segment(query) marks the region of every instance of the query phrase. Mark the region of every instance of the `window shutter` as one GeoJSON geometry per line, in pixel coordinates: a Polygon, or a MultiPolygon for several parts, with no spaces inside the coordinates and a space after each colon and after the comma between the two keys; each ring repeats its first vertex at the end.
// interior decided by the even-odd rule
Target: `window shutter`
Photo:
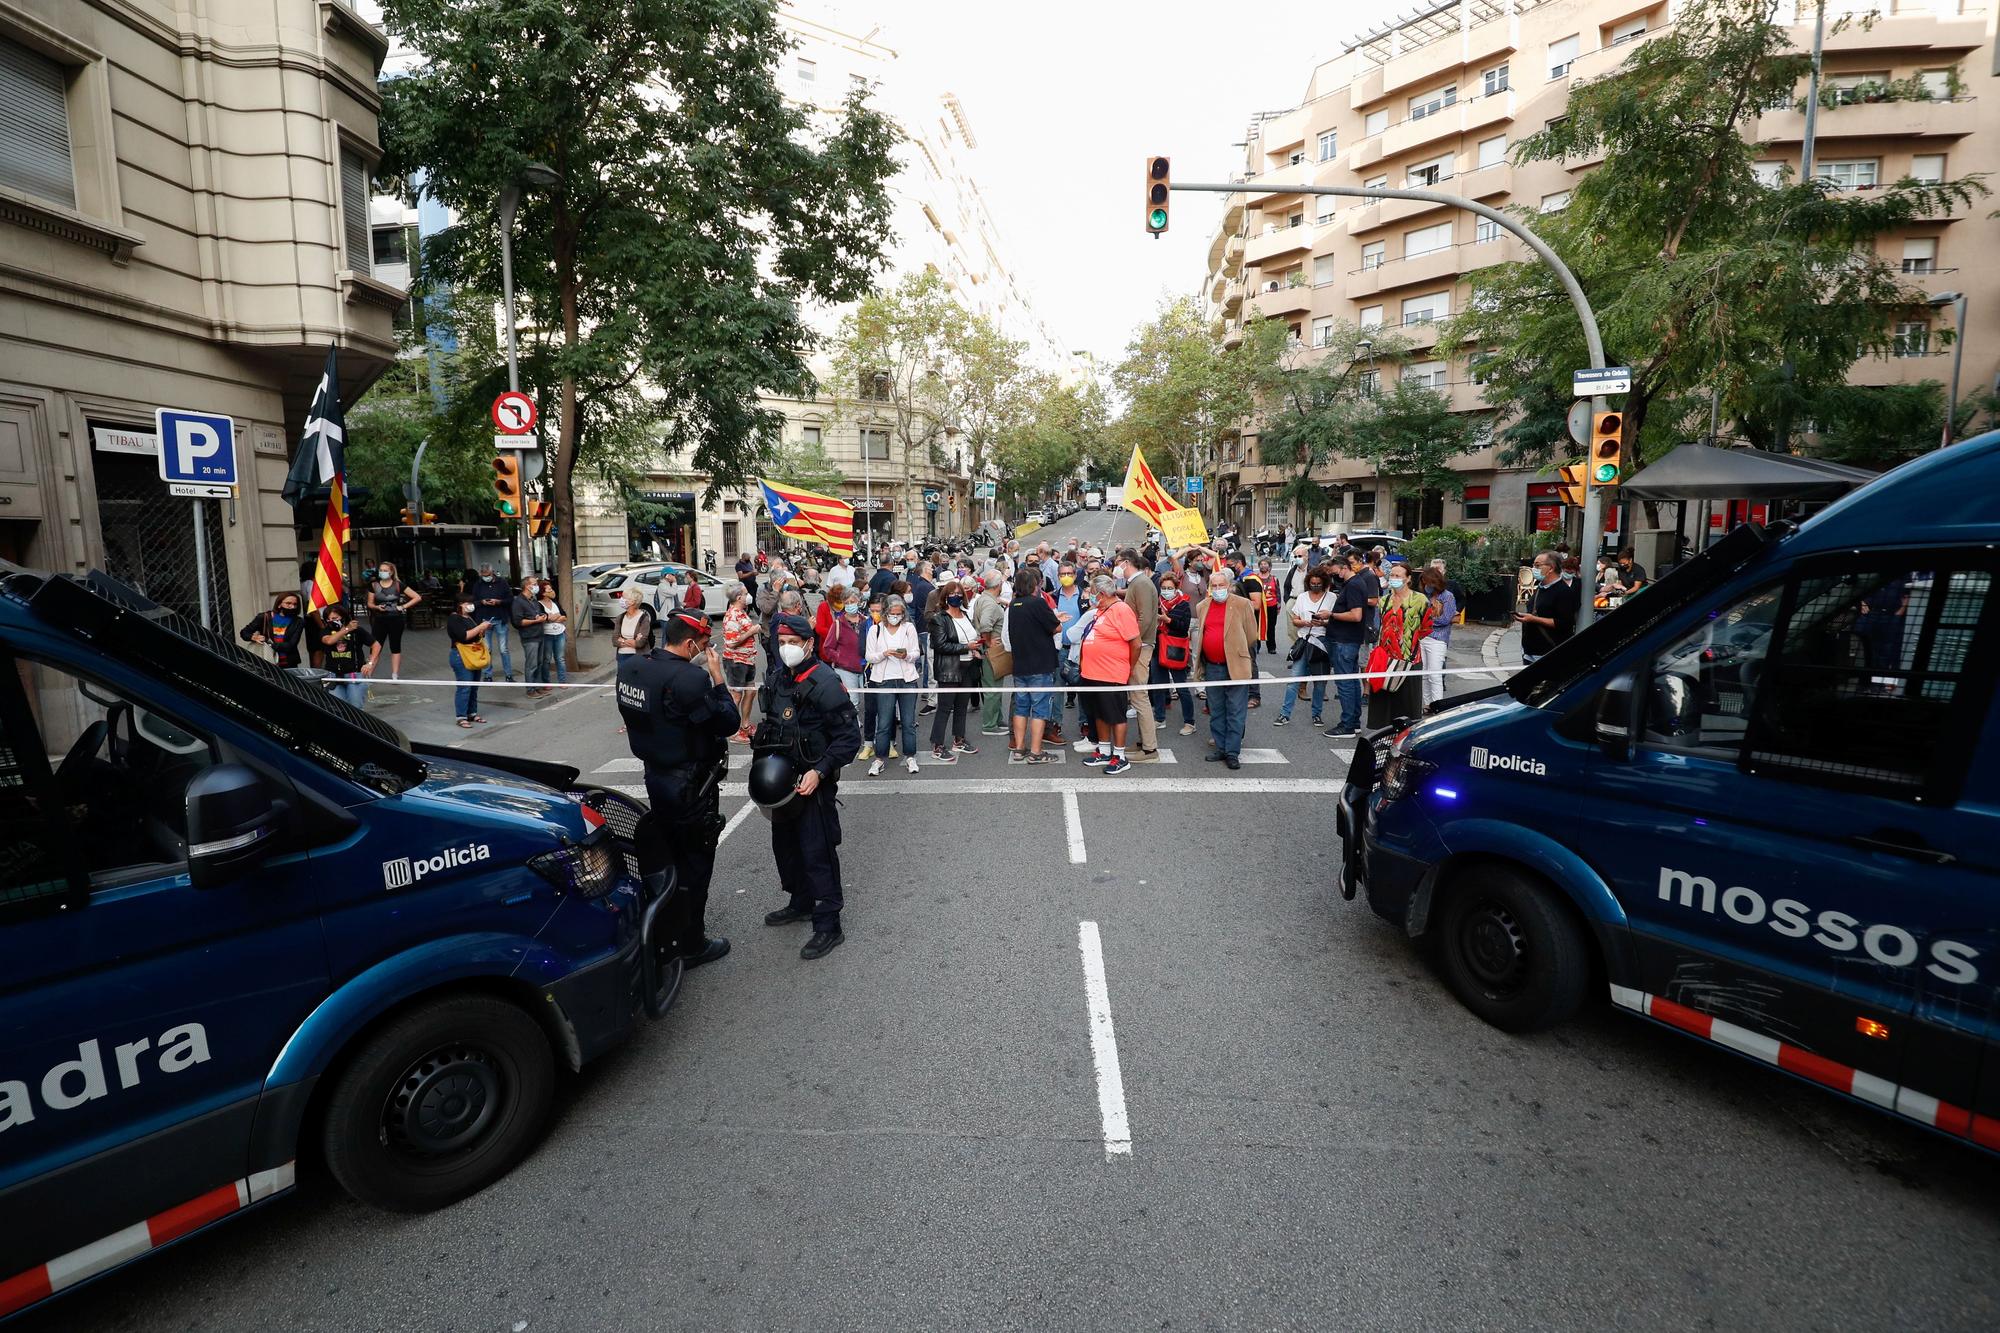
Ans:
{"type": "Polygon", "coordinates": [[[372,275],[369,217],[369,182],[365,164],[359,156],[344,149],[340,157],[341,202],[344,247],[347,267],[359,274],[372,275]]]}
{"type": "Polygon", "coordinates": [[[72,209],[76,207],[75,180],[67,120],[66,79],[61,65],[16,43],[0,39],[0,183],[72,209]]]}

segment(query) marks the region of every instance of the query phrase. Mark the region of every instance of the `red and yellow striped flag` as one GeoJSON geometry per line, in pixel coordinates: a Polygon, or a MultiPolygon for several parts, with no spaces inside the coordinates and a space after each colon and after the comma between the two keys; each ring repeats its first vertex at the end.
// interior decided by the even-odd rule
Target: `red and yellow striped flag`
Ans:
{"type": "Polygon", "coordinates": [[[1162,533],[1168,545],[1178,547],[1203,543],[1209,538],[1199,512],[1174,502],[1145,461],[1141,450],[1135,445],[1124,481],[1124,502],[1126,507],[1147,517],[1162,533]]]}

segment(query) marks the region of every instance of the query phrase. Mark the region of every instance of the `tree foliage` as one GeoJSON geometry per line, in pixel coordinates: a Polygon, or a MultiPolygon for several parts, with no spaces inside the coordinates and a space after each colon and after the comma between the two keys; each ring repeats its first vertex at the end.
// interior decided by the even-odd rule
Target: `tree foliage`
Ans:
{"type": "Polygon", "coordinates": [[[499,287],[497,196],[536,160],[560,173],[560,183],[525,195],[516,226],[516,280],[534,336],[522,369],[554,430],[549,469],[565,565],[574,551],[573,475],[578,466],[616,474],[636,436],[686,455],[720,487],[735,486],[757,471],[777,435],[777,417],[759,405],[759,394],[809,395],[812,337],[800,314],[804,302],[853,300],[871,285],[886,238],[894,129],[855,92],[841,115],[822,122],[781,94],[776,71],[791,45],[769,0],[384,0],[386,24],[421,60],[415,73],[383,84],[384,172],[424,171],[426,191],[457,212],[458,224],[434,239],[425,263],[442,282],[491,292],[499,287]]]}
{"type": "Polygon", "coordinates": [[[1156,472],[1208,477],[1202,498],[1216,504],[1213,480],[1223,441],[1235,433],[1254,408],[1258,375],[1254,342],[1248,337],[1235,348],[1225,348],[1194,297],[1183,297],[1164,304],[1153,319],[1138,329],[1113,374],[1113,382],[1126,402],[1118,430],[1121,445],[1143,449],[1156,472]]]}
{"type": "Polygon", "coordinates": [[[803,440],[798,442],[782,441],[774,448],[768,465],[770,476],[791,485],[830,494],[839,494],[847,476],[819,441],[803,440]]]}
{"type": "MultiPolygon", "coordinates": [[[[1709,391],[1719,394],[1722,414],[1758,443],[1776,443],[1786,416],[1845,380],[1858,357],[1888,347],[1894,320],[1921,312],[1924,297],[1874,251],[1874,239],[1903,225],[1946,215],[1985,191],[1976,179],[1929,185],[1907,179],[1865,194],[1843,194],[1827,179],[1765,185],[1752,169],[1765,150],[1742,133],[1764,109],[1790,104],[1810,65],[1775,18],[1775,0],[1687,0],[1671,29],[1638,45],[1617,69],[1571,90],[1566,114],[1515,146],[1518,163],[1601,157],[1579,180],[1565,209],[1532,216],[1532,225],[1577,274],[1598,317],[1609,362],[1633,367],[1633,388],[1623,401],[1627,448],[1651,456],[1684,439],[1685,422],[1705,413],[1709,391]]],[[[1481,270],[1471,308],[1453,322],[1449,337],[1474,339],[1497,352],[1486,364],[1489,401],[1523,415],[1504,443],[1511,460],[1538,463],[1570,451],[1550,409],[1569,400],[1569,374],[1588,363],[1578,319],[1553,273],[1536,261],[1481,270]]]]}
{"type": "Polygon", "coordinates": [[[1000,475],[999,490],[1018,506],[1046,495],[1081,468],[1093,469],[1106,452],[1108,410],[1102,386],[1093,380],[1065,385],[1045,376],[1036,379],[1028,410],[1008,423],[1000,437],[995,458],[1000,475]]]}

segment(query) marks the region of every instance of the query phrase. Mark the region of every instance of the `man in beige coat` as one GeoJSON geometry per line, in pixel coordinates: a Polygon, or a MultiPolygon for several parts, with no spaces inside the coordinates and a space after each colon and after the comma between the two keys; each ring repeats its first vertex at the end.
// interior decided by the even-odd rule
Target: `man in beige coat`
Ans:
{"type": "Polygon", "coordinates": [[[1194,666],[1205,684],[1214,752],[1204,757],[1210,762],[1223,762],[1231,772],[1240,768],[1240,752],[1247,719],[1248,683],[1252,678],[1251,644],[1256,631],[1256,617],[1249,600],[1233,590],[1233,575],[1225,566],[1210,573],[1208,595],[1197,608],[1192,628],[1194,666]]]}
{"type": "Polygon", "coordinates": [[[1140,634],[1139,648],[1130,679],[1133,690],[1128,698],[1137,714],[1140,747],[1129,755],[1132,762],[1143,763],[1158,761],[1158,725],[1154,719],[1151,699],[1145,688],[1153,662],[1159,613],[1159,594],[1152,577],[1142,566],[1137,551],[1128,547],[1118,551],[1116,568],[1119,579],[1124,586],[1124,600],[1137,616],[1140,634]]]}

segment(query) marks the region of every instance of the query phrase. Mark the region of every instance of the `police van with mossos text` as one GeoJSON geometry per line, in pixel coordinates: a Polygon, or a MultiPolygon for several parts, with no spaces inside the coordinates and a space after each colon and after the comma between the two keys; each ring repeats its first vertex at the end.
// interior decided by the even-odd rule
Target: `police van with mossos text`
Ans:
{"type": "Polygon", "coordinates": [[[682,969],[652,939],[671,873],[642,873],[638,843],[655,835],[642,807],[603,789],[578,787],[574,768],[409,744],[396,730],[98,574],[55,577],[0,565],[0,1199],[0,1318],[291,1189],[300,1159],[318,1162],[355,1197],[386,1208],[415,1211],[447,1204],[499,1178],[532,1146],[545,1121],[559,1068],[578,1069],[672,1003],[682,969]]]}
{"type": "Polygon", "coordinates": [[[1343,892],[1433,947],[1446,982],[1469,1008],[1500,1028],[1522,1032],[1561,1021],[1593,994],[1620,1007],[1988,1150],[2000,1148],[2000,614],[2000,432],[1940,450],[1867,484],[1798,527],[1740,528],[1497,687],[1441,701],[1422,721],[1359,744],[1339,805],[1343,892]]]}

